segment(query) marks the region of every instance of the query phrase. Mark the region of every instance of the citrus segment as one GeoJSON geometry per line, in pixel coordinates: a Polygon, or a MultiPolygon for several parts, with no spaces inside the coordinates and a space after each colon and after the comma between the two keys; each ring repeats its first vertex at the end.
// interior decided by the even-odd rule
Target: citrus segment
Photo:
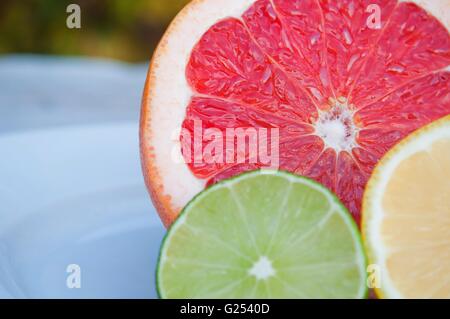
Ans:
{"type": "Polygon", "coordinates": [[[170,229],[163,244],[157,274],[159,293],[163,298],[364,298],[367,291],[365,285],[365,258],[357,228],[351,217],[335,196],[322,186],[310,180],[278,171],[255,171],[219,183],[207,189],[188,204],[179,218],[170,229]]]}
{"type": "MultiPolygon", "coordinates": [[[[384,31],[393,11],[397,4],[396,0],[371,0],[357,1],[353,0],[337,1],[328,0],[330,1],[320,1],[323,12],[325,24],[324,28],[327,41],[327,51],[328,63],[333,86],[337,95],[347,97],[354,86],[372,51],[377,48],[377,43],[380,36],[384,31]]],[[[366,76],[365,72],[361,76],[366,76]]]]}
{"type": "Polygon", "coordinates": [[[322,27],[321,10],[315,1],[270,1],[260,0],[255,3],[242,17],[252,37],[267,56],[305,92],[317,106],[323,105],[332,93],[329,84],[326,56],[324,52],[324,38],[319,31],[322,27]],[[308,14],[298,14],[302,12],[308,12],[308,14]],[[320,73],[321,77],[315,75],[320,73]]]}
{"type": "MultiPolygon", "coordinates": [[[[450,89],[449,72],[437,72],[421,78],[398,89],[394,92],[383,99],[383,101],[377,102],[360,109],[355,115],[366,128],[360,131],[358,141],[361,147],[371,152],[377,158],[381,157],[385,153],[400,140],[415,130],[427,124],[431,120],[440,118],[444,114],[450,114],[448,96],[450,89]],[[380,109],[384,110],[380,115],[380,109]]],[[[376,161],[371,166],[373,167],[376,161]]]]}
{"type": "Polygon", "coordinates": [[[381,161],[370,180],[364,199],[363,212],[364,219],[363,231],[372,262],[379,265],[382,278],[379,289],[380,295],[389,298],[450,298],[450,263],[447,257],[450,247],[450,237],[448,231],[450,227],[450,116],[449,116],[414,133],[390,151],[381,161]]]}
{"type": "MultiPolygon", "coordinates": [[[[372,53],[368,55],[367,60],[358,80],[355,84],[355,88],[351,93],[353,103],[361,107],[393,91],[411,81],[414,82],[418,79],[435,71],[443,70],[449,65],[450,53],[450,39],[448,31],[441,23],[415,4],[406,2],[400,2],[392,14],[372,53]]],[[[427,85],[422,85],[422,89],[426,89],[427,85]]],[[[432,82],[427,84],[432,87],[432,82]]]]}
{"type": "Polygon", "coordinates": [[[309,100],[285,73],[278,67],[270,62],[269,58],[264,54],[253,40],[242,22],[236,19],[228,19],[214,25],[201,39],[193,50],[187,69],[186,75],[189,83],[196,92],[210,96],[226,99],[229,101],[240,102],[247,106],[278,114],[299,121],[308,121],[309,113],[314,112],[314,108],[309,100]]]}

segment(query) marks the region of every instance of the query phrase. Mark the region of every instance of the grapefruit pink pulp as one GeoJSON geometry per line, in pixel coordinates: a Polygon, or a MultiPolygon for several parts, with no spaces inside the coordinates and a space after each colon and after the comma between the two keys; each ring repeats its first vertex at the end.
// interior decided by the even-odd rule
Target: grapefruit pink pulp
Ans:
{"type": "MultiPolygon", "coordinates": [[[[413,131],[450,113],[449,77],[450,51],[449,20],[450,2],[446,0],[413,1],[375,0],[226,0],[196,0],[187,6],[177,17],[169,28],[154,56],[144,92],[141,125],[141,152],[146,182],[156,206],[165,224],[170,225],[181,209],[195,194],[213,183],[246,171],[267,166],[262,161],[250,162],[249,149],[245,150],[247,163],[225,162],[218,163],[196,162],[185,151],[193,148],[192,140],[180,136],[180,129],[195,135],[195,123],[200,123],[203,129],[214,128],[226,134],[226,128],[279,128],[279,168],[314,179],[336,193],[359,224],[362,195],[369,176],[380,158],[395,144],[413,131]],[[174,154],[181,158],[181,151],[188,162],[174,161],[174,154]],[[379,25],[373,23],[379,17],[379,25]]],[[[204,149],[212,141],[202,140],[204,149]]]]}

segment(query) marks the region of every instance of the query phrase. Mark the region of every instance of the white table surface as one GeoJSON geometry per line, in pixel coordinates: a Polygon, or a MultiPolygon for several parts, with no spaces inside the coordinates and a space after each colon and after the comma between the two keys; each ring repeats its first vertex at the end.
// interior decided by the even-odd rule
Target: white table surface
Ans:
{"type": "Polygon", "coordinates": [[[25,298],[156,298],[154,275],[160,243],[165,231],[147,195],[140,168],[138,141],[138,126],[140,102],[147,66],[122,64],[110,61],[34,56],[0,56],[0,297],[25,298]],[[69,275],[65,270],[70,263],[81,266],[81,288],[69,288],[66,281],[69,275]]]}

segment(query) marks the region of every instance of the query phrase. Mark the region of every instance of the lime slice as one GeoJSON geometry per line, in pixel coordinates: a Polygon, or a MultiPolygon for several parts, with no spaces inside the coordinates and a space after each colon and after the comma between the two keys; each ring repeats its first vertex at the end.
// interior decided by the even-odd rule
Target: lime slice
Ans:
{"type": "Polygon", "coordinates": [[[358,229],[351,216],[337,198],[324,187],[313,181],[284,172],[261,170],[244,174],[222,182],[204,191],[190,202],[168,232],[162,246],[157,273],[157,286],[161,298],[358,298],[367,296],[366,279],[366,261],[358,229]]]}

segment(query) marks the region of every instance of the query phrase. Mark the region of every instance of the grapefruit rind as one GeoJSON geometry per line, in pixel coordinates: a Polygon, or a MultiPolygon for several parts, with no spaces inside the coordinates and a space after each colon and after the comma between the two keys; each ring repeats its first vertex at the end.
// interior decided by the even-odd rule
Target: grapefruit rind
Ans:
{"type": "Polygon", "coordinates": [[[162,283],[161,272],[161,268],[171,239],[178,229],[182,227],[192,209],[191,208],[199,201],[206,197],[217,189],[225,187],[231,188],[233,184],[252,177],[264,174],[283,177],[288,180],[298,183],[302,183],[320,191],[337,209],[333,210],[340,216],[347,226],[353,240],[359,260],[358,259],[360,282],[360,288],[354,299],[366,299],[369,295],[369,290],[366,283],[368,259],[365,251],[363,241],[358,226],[345,206],[341,202],[338,197],[321,184],[309,178],[296,175],[286,171],[263,169],[249,171],[225,180],[221,181],[196,195],[183,209],[176,220],[172,224],[165,235],[162,242],[157,264],[155,276],[156,288],[159,298],[165,299],[168,298],[162,283]]]}
{"type": "Polygon", "coordinates": [[[381,199],[390,177],[395,168],[405,159],[421,150],[427,149],[430,144],[437,139],[446,138],[450,139],[450,115],[449,115],[422,128],[413,133],[399,143],[388,152],[381,160],[375,168],[366,188],[363,198],[362,207],[362,235],[363,241],[368,258],[370,264],[375,264],[381,266],[381,278],[380,287],[374,289],[378,298],[393,298],[398,299],[403,297],[396,288],[386,269],[386,264],[387,248],[382,245],[383,241],[379,232],[383,218],[384,213],[381,207],[381,199]]]}
{"type": "Polygon", "coordinates": [[[424,9],[439,20],[449,31],[450,29],[450,9],[449,11],[450,4],[450,0],[442,0],[438,1],[432,0],[401,0],[398,2],[407,2],[414,3],[420,7],[424,9]]]}
{"type": "Polygon", "coordinates": [[[195,0],[190,3],[178,14],[169,27],[159,44],[153,56],[147,76],[142,102],[140,130],[142,165],[147,186],[158,211],[166,226],[170,225],[181,209],[188,201],[205,187],[205,182],[195,177],[184,162],[171,160],[175,158],[181,159],[181,149],[179,142],[179,133],[192,92],[185,77],[185,70],[192,50],[196,43],[207,30],[220,19],[232,16],[239,16],[255,1],[251,0],[195,0]]]}

